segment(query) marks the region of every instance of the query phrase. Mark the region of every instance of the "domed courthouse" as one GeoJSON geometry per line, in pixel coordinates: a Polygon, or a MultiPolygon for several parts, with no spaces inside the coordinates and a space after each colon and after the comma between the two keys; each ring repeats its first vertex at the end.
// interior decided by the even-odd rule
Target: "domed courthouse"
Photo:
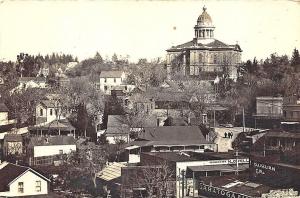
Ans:
{"type": "Polygon", "coordinates": [[[197,23],[194,28],[195,36],[193,40],[186,43],[180,45],[174,46],[167,50],[167,67],[168,77],[171,78],[175,73],[182,75],[187,76],[201,80],[214,80],[217,76],[221,76],[226,73],[231,79],[236,79],[238,74],[237,75],[237,70],[241,62],[241,53],[242,51],[239,45],[228,45],[214,38],[214,32],[215,28],[213,24],[210,16],[207,12],[204,6],[202,14],[198,18],[197,23]]]}

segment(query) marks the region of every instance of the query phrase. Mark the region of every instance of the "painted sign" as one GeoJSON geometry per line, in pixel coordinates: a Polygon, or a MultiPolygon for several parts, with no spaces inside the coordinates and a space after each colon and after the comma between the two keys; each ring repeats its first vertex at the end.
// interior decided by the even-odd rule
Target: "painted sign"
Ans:
{"type": "Polygon", "coordinates": [[[245,195],[240,193],[234,192],[221,188],[208,185],[207,185],[200,181],[198,191],[199,195],[205,195],[210,197],[231,198],[252,198],[251,196],[245,195]]]}

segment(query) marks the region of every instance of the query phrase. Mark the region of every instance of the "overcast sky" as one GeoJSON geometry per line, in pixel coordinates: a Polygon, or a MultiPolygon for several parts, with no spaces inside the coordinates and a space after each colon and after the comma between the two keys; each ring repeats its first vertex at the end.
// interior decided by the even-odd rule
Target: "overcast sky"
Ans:
{"type": "Polygon", "coordinates": [[[274,52],[290,55],[295,47],[300,48],[300,3],[295,1],[212,1],[119,1],[16,1],[0,0],[0,59],[16,61],[16,55],[21,52],[32,54],[45,54],[55,52],[69,53],[78,56],[80,60],[94,55],[97,50],[103,57],[110,56],[115,52],[123,56],[128,55],[132,61],[143,58],[165,57],[165,50],[173,45],[180,44],[191,40],[194,36],[193,28],[198,17],[202,12],[202,6],[206,6],[215,26],[215,37],[228,44],[234,44],[238,42],[243,50],[242,60],[251,59],[255,56],[259,58],[265,58],[274,52]]]}

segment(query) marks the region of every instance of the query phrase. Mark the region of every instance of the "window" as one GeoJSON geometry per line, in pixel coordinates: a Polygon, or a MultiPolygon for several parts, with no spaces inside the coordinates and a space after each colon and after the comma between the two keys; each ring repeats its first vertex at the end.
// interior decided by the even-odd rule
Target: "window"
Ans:
{"type": "Polygon", "coordinates": [[[200,52],[199,57],[199,63],[202,63],[203,62],[202,58],[202,54],[200,52]]]}
{"type": "Polygon", "coordinates": [[[22,182],[18,182],[18,191],[19,193],[23,193],[24,191],[24,183],[22,182]]]}
{"type": "Polygon", "coordinates": [[[116,78],[114,78],[114,83],[116,83],[116,78]]]}
{"type": "Polygon", "coordinates": [[[41,181],[36,181],[36,192],[41,192],[41,181]]]}
{"type": "Polygon", "coordinates": [[[40,109],[40,116],[43,116],[43,109],[40,109]]]}
{"type": "Polygon", "coordinates": [[[63,154],[63,150],[59,150],[59,154],[62,155],[63,154]]]}
{"type": "Polygon", "coordinates": [[[50,116],[54,115],[53,114],[53,110],[51,108],[50,110],[50,116]]]}
{"type": "Polygon", "coordinates": [[[217,54],[214,54],[213,64],[214,62],[216,65],[217,61],[217,54]]]}
{"type": "Polygon", "coordinates": [[[107,91],[108,87],[107,89],[107,86],[104,86],[104,90],[107,91]]]}
{"type": "Polygon", "coordinates": [[[105,84],[107,81],[107,79],[105,77],[104,80],[105,84]]]}
{"type": "Polygon", "coordinates": [[[125,86],[125,90],[127,91],[127,86],[125,86]]]}

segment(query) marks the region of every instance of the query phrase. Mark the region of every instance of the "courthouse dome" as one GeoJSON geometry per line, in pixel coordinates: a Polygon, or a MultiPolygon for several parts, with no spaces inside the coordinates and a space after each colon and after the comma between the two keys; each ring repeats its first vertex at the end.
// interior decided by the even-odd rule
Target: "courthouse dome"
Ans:
{"type": "Polygon", "coordinates": [[[203,7],[203,11],[201,15],[198,17],[197,24],[199,26],[212,26],[212,20],[210,15],[206,12],[207,8],[205,7],[203,7]]]}

